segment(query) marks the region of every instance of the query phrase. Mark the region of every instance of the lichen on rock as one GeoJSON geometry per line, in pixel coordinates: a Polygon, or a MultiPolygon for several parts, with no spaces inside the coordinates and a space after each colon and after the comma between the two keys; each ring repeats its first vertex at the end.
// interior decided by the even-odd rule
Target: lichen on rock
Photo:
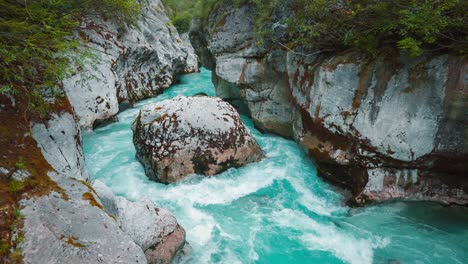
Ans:
{"type": "Polygon", "coordinates": [[[146,105],[141,110],[132,127],[134,134],[133,139],[137,152],[137,157],[144,165],[146,173],[151,179],[165,183],[171,183],[183,178],[188,175],[194,173],[208,175],[213,175],[221,172],[231,167],[237,167],[260,160],[264,156],[263,152],[251,134],[249,129],[244,125],[239,115],[232,106],[218,98],[208,97],[185,97],[179,96],[172,99],[146,105]]]}
{"type": "Polygon", "coordinates": [[[93,182],[93,187],[99,195],[104,206],[104,210],[118,222],[122,230],[131,237],[134,242],[141,247],[145,254],[148,263],[169,264],[174,260],[182,257],[189,252],[191,248],[185,239],[185,230],[178,223],[175,217],[167,210],[163,208],[156,208],[154,204],[150,199],[145,197],[135,202],[131,202],[122,197],[115,196],[109,188],[105,184],[98,180],[93,182]]]}

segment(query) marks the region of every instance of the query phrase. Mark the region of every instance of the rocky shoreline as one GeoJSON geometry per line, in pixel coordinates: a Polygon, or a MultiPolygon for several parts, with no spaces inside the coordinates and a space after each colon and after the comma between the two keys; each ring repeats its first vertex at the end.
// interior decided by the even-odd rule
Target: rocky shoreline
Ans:
{"type": "Polygon", "coordinates": [[[46,116],[35,116],[21,110],[25,107],[12,95],[4,94],[0,95],[2,159],[12,161],[0,169],[1,190],[0,215],[3,219],[0,230],[2,238],[8,238],[5,256],[0,262],[19,263],[169,263],[190,251],[190,247],[185,240],[185,231],[169,211],[157,207],[148,199],[134,202],[115,196],[103,183],[95,182],[91,185],[84,163],[81,139],[81,130],[91,128],[106,120],[111,120],[119,111],[119,104],[131,104],[138,100],[158,95],[172,84],[178,74],[198,72],[198,59],[193,50],[187,36],[180,36],[166,15],[164,7],[160,0],[141,1],[143,13],[135,25],[120,24],[116,21],[99,18],[83,21],[80,31],[75,34],[87,42],[87,47],[82,51],[93,53],[90,58],[57,88],[61,95],[45,94],[41,95],[51,107],[46,116]],[[12,196],[4,192],[6,188],[12,189],[12,196]]]}

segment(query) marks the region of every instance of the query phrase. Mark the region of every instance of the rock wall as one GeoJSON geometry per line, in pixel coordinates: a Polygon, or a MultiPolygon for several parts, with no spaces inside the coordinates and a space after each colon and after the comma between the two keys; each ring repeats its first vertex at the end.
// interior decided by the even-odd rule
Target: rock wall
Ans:
{"type": "Polygon", "coordinates": [[[467,90],[463,80],[467,74],[467,61],[462,58],[445,55],[432,55],[416,58],[382,56],[371,61],[357,54],[348,53],[341,56],[309,58],[305,60],[295,55],[288,56],[288,70],[291,90],[298,110],[294,116],[295,124],[294,130],[296,139],[309,150],[311,154],[318,162],[323,175],[352,189],[357,203],[398,198],[436,201],[448,204],[453,203],[468,204],[468,179],[465,173],[468,166],[462,161],[467,159],[466,132],[466,102],[467,90]]]}
{"type": "Polygon", "coordinates": [[[446,54],[430,54],[417,58],[412,58],[399,54],[383,54],[372,60],[359,53],[326,54],[311,47],[289,50],[281,43],[287,43],[288,37],[285,27],[285,20],[291,15],[287,0],[272,13],[272,23],[265,26],[273,33],[261,42],[256,36],[254,24],[255,9],[248,5],[237,7],[228,1],[211,12],[208,21],[194,25],[191,35],[197,53],[204,49],[198,46],[206,42],[206,51],[199,56],[214,58],[213,78],[218,96],[232,103],[242,112],[250,114],[260,129],[296,139],[310,154],[317,163],[321,176],[352,190],[353,196],[351,201],[360,204],[397,198],[416,200],[428,200],[446,203],[468,204],[468,190],[467,165],[463,162],[468,159],[467,132],[467,59],[446,54]]]}
{"type": "Polygon", "coordinates": [[[293,137],[290,115],[292,110],[290,91],[283,88],[289,84],[286,77],[287,71],[285,66],[286,54],[283,50],[271,48],[267,45],[258,46],[254,28],[254,21],[255,13],[252,7],[243,5],[239,9],[227,4],[213,11],[203,29],[200,24],[193,25],[190,35],[196,50],[201,53],[202,62],[213,61],[213,81],[216,87],[217,96],[229,102],[235,106],[243,113],[251,116],[259,129],[274,132],[287,137],[293,137]],[[204,51],[203,43],[207,43],[208,52],[204,51]]]}
{"type": "MultiPolygon", "coordinates": [[[[174,216],[167,210],[158,208],[148,199],[137,202],[131,202],[121,197],[116,197],[103,183],[95,182],[92,187],[87,183],[88,177],[83,161],[80,130],[74,115],[68,111],[62,110],[50,114],[46,121],[35,121],[31,123],[31,134],[46,161],[50,166],[50,170],[42,177],[47,177],[55,187],[53,190],[21,200],[22,232],[23,239],[20,245],[23,263],[169,263],[175,258],[180,258],[191,249],[185,240],[185,231],[178,224],[174,216]]],[[[33,173],[25,172],[20,180],[26,182],[33,173]]]]}
{"type": "Polygon", "coordinates": [[[169,211],[157,207],[147,199],[133,203],[115,195],[101,183],[95,183],[96,191],[89,183],[89,177],[85,168],[81,140],[81,128],[89,128],[119,112],[119,103],[129,103],[158,94],[173,82],[177,74],[198,71],[198,59],[188,40],[188,35],[179,35],[166,16],[160,0],[140,1],[144,12],[134,26],[118,24],[114,21],[97,18],[83,20],[82,30],[75,35],[87,41],[87,47],[82,51],[92,53],[80,66],[76,66],[75,73],[63,82],[63,86],[57,87],[55,93],[45,91],[43,97],[50,107],[46,116],[39,116],[16,94],[0,94],[0,157],[0,240],[2,247],[0,262],[13,263],[123,263],[168,263],[190,251],[190,246],[186,243],[184,230],[169,211]]]}
{"type": "Polygon", "coordinates": [[[122,22],[95,17],[85,18],[81,26],[81,30],[75,33],[75,37],[83,39],[87,44],[82,53],[89,53],[82,65],[76,66],[73,74],[64,81],[64,88],[79,119],[80,126],[84,128],[90,128],[112,117],[119,112],[119,103],[132,103],[138,100],[158,95],[172,84],[178,74],[198,71],[198,59],[186,35],[180,36],[166,15],[165,9],[160,0],[139,0],[142,7],[142,13],[133,25],[122,24],[122,22]]]}

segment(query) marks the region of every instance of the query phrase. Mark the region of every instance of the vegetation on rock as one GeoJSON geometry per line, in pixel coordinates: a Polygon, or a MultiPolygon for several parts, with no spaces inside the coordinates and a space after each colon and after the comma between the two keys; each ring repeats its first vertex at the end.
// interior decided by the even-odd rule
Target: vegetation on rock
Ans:
{"type": "Polygon", "coordinates": [[[268,26],[271,21],[274,10],[283,5],[289,5],[294,15],[283,21],[289,34],[290,43],[283,43],[289,48],[304,46],[313,47],[320,50],[333,51],[340,51],[350,49],[358,50],[374,57],[385,48],[399,49],[407,52],[413,56],[419,56],[425,51],[447,51],[465,55],[468,51],[468,15],[468,2],[460,0],[392,0],[388,1],[374,0],[222,0],[199,0],[194,3],[187,1],[166,0],[166,2],[177,2],[176,14],[187,12],[194,16],[204,18],[217,4],[229,1],[235,5],[248,4],[255,6],[257,11],[257,30],[259,36],[270,36],[268,26]]]}
{"type": "Polygon", "coordinates": [[[16,94],[28,103],[28,109],[36,112],[44,108],[45,104],[41,97],[41,93],[45,90],[56,86],[68,73],[72,62],[76,63],[83,59],[87,54],[74,55],[74,51],[83,43],[73,36],[73,30],[80,30],[80,24],[84,18],[94,16],[111,17],[121,22],[131,22],[139,15],[139,6],[135,0],[88,0],[84,1],[72,0],[27,0],[23,1],[11,0],[0,0],[0,64],[0,93],[16,94]]]}
{"type": "Polygon", "coordinates": [[[201,17],[206,18],[215,5],[223,1],[219,0],[163,0],[165,7],[169,10],[168,14],[175,27],[176,27],[179,33],[185,33],[189,31],[191,23],[193,18],[197,18],[201,17]]]}
{"type": "Polygon", "coordinates": [[[466,54],[468,46],[468,38],[467,19],[468,5],[466,1],[458,0],[394,0],[390,1],[368,0],[295,0],[292,7],[295,15],[288,23],[290,32],[293,37],[293,45],[306,45],[312,43],[318,48],[322,49],[337,50],[352,48],[375,56],[381,49],[386,47],[397,48],[406,51],[413,56],[419,56],[426,50],[445,50],[466,54]]]}
{"type": "Polygon", "coordinates": [[[63,199],[68,199],[62,189],[48,177],[48,172],[53,170],[46,160],[30,132],[30,121],[38,122],[51,112],[72,111],[70,105],[59,88],[60,81],[70,73],[70,65],[79,64],[85,54],[75,55],[77,49],[85,43],[72,33],[80,30],[81,21],[86,18],[98,17],[115,19],[120,23],[130,23],[139,15],[139,6],[135,0],[26,0],[22,1],[12,0],[0,0],[0,146],[1,166],[0,182],[0,263],[22,263],[20,245],[23,240],[21,208],[20,200],[45,195],[52,191],[59,193],[63,199]],[[25,171],[30,175],[25,180],[15,180],[13,175],[25,171]],[[54,102],[45,102],[44,97],[45,92],[48,96],[56,96],[54,102]]]}

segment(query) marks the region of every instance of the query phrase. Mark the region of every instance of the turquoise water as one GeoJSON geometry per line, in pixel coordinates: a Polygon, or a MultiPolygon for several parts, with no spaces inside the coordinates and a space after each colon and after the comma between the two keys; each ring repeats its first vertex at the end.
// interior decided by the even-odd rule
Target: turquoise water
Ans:
{"type": "Polygon", "coordinates": [[[173,97],[177,95],[193,95],[201,92],[214,96],[210,72],[203,69],[201,73],[182,76],[180,84],[174,85],[159,97],[141,102],[118,115],[120,121],[97,129],[83,136],[86,164],[91,177],[103,181],[117,194],[134,201],[146,195],[159,207],[165,207],[172,211],[187,232],[187,239],[193,247],[193,253],[187,263],[347,263],[357,264],[378,263],[449,263],[468,263],[468,209],[421,203],[395,203],[356,209],[351,209],[344,205],[344,197],[339,190],[321,180],[317,175],[316,169],[296,143],[276,136],[262,134],[254,128],[250,119],[243,118],[266,153],[266,158],[260,162],[237,169],[231,169],[215,177],[192,176],[177,184],[165,185],[149,181],[135,156],[130,126],[141,106],[147,103],[173,97]]]}

